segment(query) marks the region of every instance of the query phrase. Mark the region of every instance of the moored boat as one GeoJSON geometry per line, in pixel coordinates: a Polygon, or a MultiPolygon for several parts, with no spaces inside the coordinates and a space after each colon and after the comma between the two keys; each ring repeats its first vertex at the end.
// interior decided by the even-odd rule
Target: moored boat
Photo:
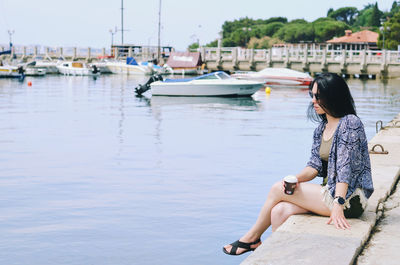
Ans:
{"type": "Polygon", "coordinates": [[[309,74],[285,68],[266,68],[258,72],[236,72],[231,76],[238,78],[238,79],[255,80],[263,82],[268,86],[275,87],[287,87],[308,88],[313,79],[309,74]]]}
{"type": "Polygon", "coordinates": [[[51,60],[43,59],[35,59],[36,65],[35,63],[34,68],[46,69],[45,70],[47,75],[48,74],[58,74],[59,72],[58,68],[56,67],[62,62],[60,61],[51,60]]]}
{"type": "Polygon", "coordinates": [[[2,65],[0,67],[0,78],[18,78],[22,79],[25,77],[24,70],[22,66],[21,66],[2,65]]]}
{"type": "Polygon", "coordinates": [[[116,74],[137,75],[150,75],[154,73],[153,68],[148,65],[139,65],[133,57],[128,57],[126,61],[110,61],[106,62],[106,66],[112,73],[116,74]]]}
{"type": "Polygon", "coordinates": [[[42,76],[46,75],[46,69],[42,68],[32,67],[28,67],[26,68],[25,69],[25,75],[28,76],[42,76]]]}
{"type": "Polygon", "coordinates": [[[69,61],[65,61],[57,65],[57,67],[60,73],[66,75],[92,76],[99,75],[100,73],[97,67],[96,66],[88,67],[85,63],[81,62],[69,61]]]}
{"type": "Polygon", "coordinates": [[[245,80],[240,80],[231,77],[224,72],[220,71],[204,75],[191,78],[181,79],[168,79],[161,81],[149,82],[143,86],[139,86],[136,91],[139,95],[151,88],[152,96],[251,96],[265,85],[261,82],[245,80]]]}

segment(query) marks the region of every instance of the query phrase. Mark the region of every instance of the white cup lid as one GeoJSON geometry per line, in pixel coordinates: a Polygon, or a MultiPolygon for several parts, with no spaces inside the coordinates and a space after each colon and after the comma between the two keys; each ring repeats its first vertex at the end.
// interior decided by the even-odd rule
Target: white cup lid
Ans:
{"type": "Polygon", "coordinates": [[[285,181],[290,183],[294,183],[298,182],[298,180],[296,176],[292,175],[289,175],[285,177],[284,180],[285,181]]]}

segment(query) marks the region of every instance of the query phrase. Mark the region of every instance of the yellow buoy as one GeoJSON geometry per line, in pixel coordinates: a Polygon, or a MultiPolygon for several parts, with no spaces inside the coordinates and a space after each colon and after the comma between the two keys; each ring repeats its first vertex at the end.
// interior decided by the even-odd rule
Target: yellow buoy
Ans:
{"type": "Polygon", "coordinates": [[[272,93],[271,92],[271,88],[267,86],[265,89],[265,93],[268,94],[272,93]]]}

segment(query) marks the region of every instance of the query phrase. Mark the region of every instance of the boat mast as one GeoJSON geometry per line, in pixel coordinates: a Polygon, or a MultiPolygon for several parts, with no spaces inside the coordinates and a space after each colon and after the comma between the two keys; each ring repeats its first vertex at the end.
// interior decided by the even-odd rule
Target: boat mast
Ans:
{"type": "Polygon", "coordinates": [[[123,0],[121,0],[121,45],[123,45],[124,41],[124,31],[123,16],[123,0]]]}
{"type": "Polygon", "coordinates": [[[157,63],[160,63],[160,37],[161,21],[161,0],[159,0],[159,15],[158,32],[158,41],[157,58],[157,63]]]}

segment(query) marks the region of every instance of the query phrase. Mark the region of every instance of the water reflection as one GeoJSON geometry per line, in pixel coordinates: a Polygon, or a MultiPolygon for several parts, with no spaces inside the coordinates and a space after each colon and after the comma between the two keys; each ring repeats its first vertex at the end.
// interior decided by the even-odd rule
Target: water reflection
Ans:
{"type": "Polygon", "coordinates": [[[206,105],[210,107],[227,107],[232,108],[241,107],[242,110],[257,110],[258,106],[257,104],[258,102],[251,97],[235,97],[231,98],[223,97],[176,97],[158,96],[154,96],[147,100],[152,108],[153,107],[176,106],[177,105],[206,105]]]}

